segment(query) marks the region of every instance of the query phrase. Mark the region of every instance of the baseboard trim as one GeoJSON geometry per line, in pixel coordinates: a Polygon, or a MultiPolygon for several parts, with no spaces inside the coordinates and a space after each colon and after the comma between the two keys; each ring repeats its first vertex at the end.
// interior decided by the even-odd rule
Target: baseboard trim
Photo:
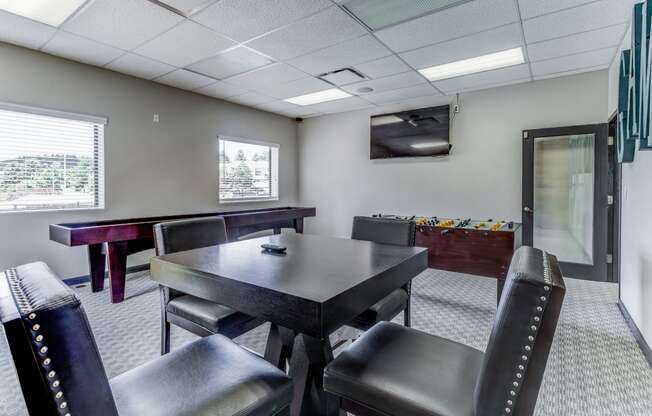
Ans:
{"type": "MultiPolygon", "coordinates": [[[[63,282],[70,286],[74,286],[82,284],[90,283],[90,275],[83,275],[81,276],[74,277],[63,279],[63,282]]],[[[127,274],[132,273],[149,270],[149,263],[133,266],[127,268],[127,274]]],[[[108,272],[105,272],[105,279],[108,278],[108,272]]]]}
{"type": "Polygon", "coordinates": [[[649,364],[652,368],[652,350],[645,340],[642,334],[637,326],[631,317],[627,309],[619,298],[617,305],[627,324],[638,345],[649,364]]]}

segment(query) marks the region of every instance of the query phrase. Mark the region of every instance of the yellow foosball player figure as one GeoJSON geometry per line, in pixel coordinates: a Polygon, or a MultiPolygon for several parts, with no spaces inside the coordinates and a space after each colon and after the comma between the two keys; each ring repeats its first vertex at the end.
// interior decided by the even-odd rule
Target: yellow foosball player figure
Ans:
{"type": "Polygon", "coordinates": [[[437,225],[439,227],[444,227],[449,228],[454,227],[455,221],[452,219],[446,219],[448,220],[443,220],[438,222],[437,225]]]}
{"type": "Polygon", "coordinates": [[[495,224],[489,229],[492,231],[496,231],[500,230],[505,223],[503,222],[499,222],[495,224]]]}

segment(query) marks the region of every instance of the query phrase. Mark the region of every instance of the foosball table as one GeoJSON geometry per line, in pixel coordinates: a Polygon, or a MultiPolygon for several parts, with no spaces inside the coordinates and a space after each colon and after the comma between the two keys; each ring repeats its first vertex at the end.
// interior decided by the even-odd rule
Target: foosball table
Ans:
{"type": "Polygon", "coordinates": [[[497,279],[499,297],[514,251],[521,246],[521,224],[509,221],[461,219],[437,217],[404,217],[378,214],[377,216],[414,220],[416,227],[416,233],[415,240],[416,246],[428,248],[428,257],[429,267],[443,270],[485,276],[497,279]]]}

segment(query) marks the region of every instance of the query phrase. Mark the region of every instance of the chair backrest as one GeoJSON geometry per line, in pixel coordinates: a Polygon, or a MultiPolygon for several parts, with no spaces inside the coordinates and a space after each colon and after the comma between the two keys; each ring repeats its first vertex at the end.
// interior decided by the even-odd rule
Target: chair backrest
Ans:
{"type": "Polygon", "coordinates": [[[390,244],[404,246],[415,246],[415,240],[416,226],[414,221],[384,218],[356,216],[353,220],[352,234],[351,239],[370,241],[385,244],[390,244]]]}
{"type": "Polygon", "coordinates": [[[77,296],[42,262],[15,267],[0,274],[0,316],[28,410],[31,415],[87,415],[114,416],[118,415],[105,370],[85,313],[77,296]]]}
{"type": "Polygon", "coordinates": [[[155,243],[157,255],[162,255],[171,253],[216,245],[228,242],[226,226],[223,217],[204,217],[159,223],[154,226],[154,231],[155,243]]]}
{"type": "Polygon", "coordinates": [[[475,415],[529,415],[533,413],[565,294],[565,286],[556,257],[538,249],[523,246],[517,250],[512,259],[484,358],[483,366],[476,384],[474,399],[475,415]]]}

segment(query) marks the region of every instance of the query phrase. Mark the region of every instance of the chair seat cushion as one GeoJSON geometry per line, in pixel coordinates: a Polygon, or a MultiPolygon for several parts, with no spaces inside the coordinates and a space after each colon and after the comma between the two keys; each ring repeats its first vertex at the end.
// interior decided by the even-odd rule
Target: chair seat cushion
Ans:
{"type": "Polygon", "coordinates": [[[213,335],[193,342],[112,379],[110,383],[120,416],[132,416],[155,415],[159,416],[212,415],[264,416],[274,415],[288,406],[292,396],[292,380],[271,364],[238,346],[222,335],[213,335]]]}
{"type": "Polygon", "coordinates": [[[472,416],[474,388],[482,363],[483,353],[473,348],[416,330],[384,321],[374,326],[329,364],[325,371],[324,387],[327,391],[343,398],[366,406],[383,414],[401,416],[472,416]]]}
{"type": "Polygon", "coordinates": [[[384,321],[390,321],[397,315],[406,308],[409,296],[406,290],[401,288],[395,290],[387,296],[375,304],[358,316],[352,321],[352,325],[361,329],[367,329],[379,322],[384,321]]]}
{"type": "Polygon", "coordinates": [[[236,328],[246,328],[251,321],[255,320],[255,318],[245,314],[236,311],[226,306],[202,299],[189,295],[183,295],[169,301],[166,307],[168,314],[173,314],[192,322],[206,329],[212,333],[229,333],[236,328]]]}

